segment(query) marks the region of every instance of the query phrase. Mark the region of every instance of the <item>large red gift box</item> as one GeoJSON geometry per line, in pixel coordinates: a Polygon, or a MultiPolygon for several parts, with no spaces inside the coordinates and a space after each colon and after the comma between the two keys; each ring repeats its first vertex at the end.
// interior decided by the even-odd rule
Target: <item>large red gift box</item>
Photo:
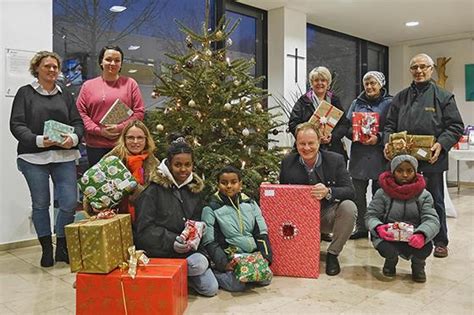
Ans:
{"type": "Polygon", "coordinates": [[[273,254],[273,260],[270,267],[274,275],[310,278],[318,278],[319,274],[320,242],[320,203],[312,197],[310,193],[312,186],[306,185],[286,185],[262,184],[260,188],[260,204],[262,212],[268,227],[270,242],[273,254]]]}
{"type": "Polygon", "coordinates": [[[377,135],[379,131],[379,113],[373,112],[352,112],[352,140],[355,142],[363,142],[367,141],[370,137],[370,135],[377,135]]]}
{"type": "Polygon", "coordinates": [[[158,314],[162,315],[171,314],[183,314],[187,306],[188,300],[187,277],[187,264],[185,259],[170,259],[152,258],[147,266],[138,266],[136,276],[133,280],[126,270],[116,269],[108,274],[99,274],[77,273],[76,284],[76,314],[129,314],[158,314]]]}

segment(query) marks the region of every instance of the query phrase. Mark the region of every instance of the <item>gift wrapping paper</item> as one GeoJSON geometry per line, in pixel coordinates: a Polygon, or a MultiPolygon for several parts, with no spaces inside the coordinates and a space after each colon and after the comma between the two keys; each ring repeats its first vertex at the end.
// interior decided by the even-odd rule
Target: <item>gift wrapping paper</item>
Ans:
{"type": "Polygon", "coordinates": [[[435,140],[434,136],[430,135],[411,135],[406,133],[408,132],[404,131],[403,132],[395,133],[390,135],[388,147],[388,156],[392,158],[397,155],[403,154],[407,154],[411,155],[417,159],[427,161],[432,158],[432,153],[431,148],[434,144],[435,140]]]}
{"type": "Polygon", "coordinates": [[[127,261],[128,257],[128,248],[133,245],[131,225],[131,218],[129,214],[119,214],[109,219],[88,219],[70,224],[65,227],[66,240],[68,245],[68,250],[71,272],[96,273],[108,273],[119,266],[123,262],[127,261]]]}
{"type": "Polygon", "coordinates": [[[368,140],[371,135],[377,135],[379,131],[379,113],[371,112],[354,112],[352,115],[352,140],[355,142],[363,142],[368,140]]]}
{"type": "Polygon", "coordinates": [[[75,130],[72,126],[53,120],[47,120],[44,124],[44,128],[43,135],[44,135],[48,136],[49,140],[55,141],[56,142],[61,143],[65,140],[64,139],[61,135],[62,134],[73,134],[75,130]]]}
{"type": "Polygon", "coordinates": [[[388,223],[389,227],[388,226],[387,232],[393,233],[394,237],[394,240],[397,241],[408,242],[410,237],[413,235],[414,228],[413,225],[403,222],[395,222],[393,223],[388,223]]]}
{"type": "Polygon", "coordinates": [[[283,276],[289,276],[309,278],[318,278],[319,274],[320,238],[320,202],[311,197],[311,185],[290,185],[262,184],[260,188],[260,205],[262,212],[268,227],[268,233],[272,247],[273,256],[272,263],[270,267],[274,275],[283,276]]]}
{"type": "Polygon", "coordinates": [[[317,126],[320,131],[320,136],[326,136],[330,135],[332,131],[344,113],[340,110],[326,101],[322,101],[316,109],[314,113],[309,120],[309,121],[317,126]]]}
{"type": "Polygon", "coordinates": [[[130,108],[124,103],[119,99],[117,98],[116,100],[111,106],[100,121],[101,124],[105,125],[118,124],[124,121],[130,117],[133,113],[133,110],[130,108]]]}
{"type": "Polygon", "coordinates": [[[234,269],[234,274],[239,281],[244,282],[258,282],[272,279],[273,274],[269,267],[268,263],[265,259],[260,252],[255,252],[250,254],[247,253],[243,254],[234,254],[234,258],[236,262],[234,269]]]}
{"type": "Polygon", "coordinates": [[[152,258],[146,266],[141,265],[137,267],[137,273],[134,280],[126,270],[117,269],[106,275],[78,273],[76,280],[76,314],[109,314],[113,315],[126,314],[130,315],[139,314],[180,315],[184,313],[188,303],[187,272],[187,266],[186,259],[158,259],[152,258]]]}
{"type": "Polygon", "coordinates": [[[86,171],[78,181],[79,188],[87,199],[92,207],[97,210],[109,209],[118,205],[124,196],[131,194],[138,184],[130,172],[118,157],[114,156],[109,156],[104,158],[103,158],[96,164],[86,171]]]}

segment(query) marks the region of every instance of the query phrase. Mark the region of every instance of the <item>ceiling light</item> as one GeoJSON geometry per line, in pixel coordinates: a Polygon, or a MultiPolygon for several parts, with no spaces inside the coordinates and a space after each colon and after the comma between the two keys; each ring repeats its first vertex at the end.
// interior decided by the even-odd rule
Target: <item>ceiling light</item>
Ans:
{"type": "Polygon", "coordinates": [[[117,6],[119,5],[110,7],[109,11],[110,10],[112,12],[119,13],[127,9],[127,7],[123,6],[117,6]]]}
{"type": "Polygon", "coordinates": [[[136,50],[140,48],[142,46],[136,45],[130,45],[128,48],[128,50],[136,50]]]}
{"type": "Polygon", "coordinates": [[[129,72],[127,73],[135,73],[139,70],[135,69],[131,69],[127,71],[129,72]]]}
{"type": "Polygon", "coordinates": [[[412,27],[420,25],[419,24],[419,22],[417,21],[409,21],[411,22],[407,22],[404,24],[408,27],[412,27]]]}

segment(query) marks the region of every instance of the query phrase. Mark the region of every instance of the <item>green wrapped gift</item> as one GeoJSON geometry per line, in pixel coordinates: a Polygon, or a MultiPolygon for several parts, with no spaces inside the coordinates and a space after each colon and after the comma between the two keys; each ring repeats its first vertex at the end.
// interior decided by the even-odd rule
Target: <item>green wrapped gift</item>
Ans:
{"type": "Polygon", "coordinates": [[[61,143],[65,140],[64,139],[61,135],[62,134],[70,134],[74,133],[75,129],[71,126],[54,120],[49,120],[45,121],[44,126],[43,135],[48,136],[49,140],[55,141],[56,142],[61,143]]]}
{"type": "Polygon", "coordinates": [[[236,260],[236,264],[234,268],[234,274],[239,281],[244,282],[258,282],[272,279],[273,274],[269,267],[267,259],[265,260],[260,252],[256,252],[249,254],[234,254],[234,259],[236,260]]]}
{"type": "Polygon", "coordinates": [[[66,240],[68,245],[68,250],[71,272],[100,273],[108,273],[115,269],[123,262],[128,261],[128,248],[133,245],[131,225],[131,218],[129,214],[119,214],[109,219],[90,219],[70,224],[65,227],[66,240]]]}
{"type": "Polygon", "coordinates": [[[124,196],[132,193],[138,184],[130,172],[118,157],[114,156],[109,156],[103,158],[96,164],[86,171],[78,182],[79,188],[83,193],[85,198],[87,199],[92,207],[97,210],[101,210],[111,208],[117,206],[124,196]]]}

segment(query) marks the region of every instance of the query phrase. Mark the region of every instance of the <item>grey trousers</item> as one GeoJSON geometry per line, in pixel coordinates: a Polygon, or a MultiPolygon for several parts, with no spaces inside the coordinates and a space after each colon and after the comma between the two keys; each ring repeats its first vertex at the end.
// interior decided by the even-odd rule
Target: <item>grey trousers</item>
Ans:
{"type": "Polygon", "coordinates": [[[357,208],[354,202],[350,200],[344,200],[344,201],[331,205],[329,208],[325,209],[321,216],[320,225],[321,233],[333,233],[333,240],[329,246],[327,252],[338,256],[352,232],[357,218],[357,208]]]}

